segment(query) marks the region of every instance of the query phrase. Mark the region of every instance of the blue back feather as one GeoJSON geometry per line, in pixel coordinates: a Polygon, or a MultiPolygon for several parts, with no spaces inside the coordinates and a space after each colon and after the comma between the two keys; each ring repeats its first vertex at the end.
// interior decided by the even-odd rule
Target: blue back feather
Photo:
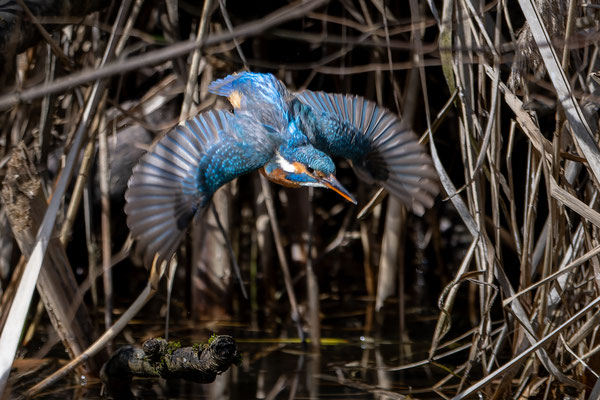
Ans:
{"type": "Polygon", "coordinates": [[[247,72],[240,72],[215,81],[209,85],[209,91],[215,94],[228,97],[235,93],[239,96],[239,107],[235,109],[236,115],[245,115],[262,124],[265,130],[275,132],[279,135],[285,135],[288,122],[288,99],[290,95],[285,86],[271,74],[266,74],[247,72]]]}

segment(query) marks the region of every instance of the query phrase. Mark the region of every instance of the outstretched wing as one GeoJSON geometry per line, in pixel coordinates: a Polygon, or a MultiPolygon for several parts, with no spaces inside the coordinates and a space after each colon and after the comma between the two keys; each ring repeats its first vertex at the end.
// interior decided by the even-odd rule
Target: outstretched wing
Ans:
{"type": "Polygon", "coordinates": [[[309,107],[311,112],[304,112],[302,117],[309,139],[314,146],[333,156],[339,156],[349,159],[360,178],[369,182],[376,182],[402,201],[417,214],[422,215],[426,208],[430,208],[438,191],[437,177],[430,158],[414,133],[403,127],[400,120],[391,112],[360,96],[304,91],[297,94],[297,99],[309,107]]]}
{"type": "Polygon", "coordinates": [[[127,222],[133,236],[144,251],[144,264],[149,267],[157,254],[160,262],[169,260],[176,250],[193,217],[210,199],[212,195],[218,188],[236,177],[259,168],[270,159],[268,143],[258,141],[260,135],[253,132],[245,138],[236,117],[232,113],[221,111],[209,111],[191,119],[167,133],[157,144],[154,149],[141,158],[128,183],[128,189],[125,195],[127,222]]]}

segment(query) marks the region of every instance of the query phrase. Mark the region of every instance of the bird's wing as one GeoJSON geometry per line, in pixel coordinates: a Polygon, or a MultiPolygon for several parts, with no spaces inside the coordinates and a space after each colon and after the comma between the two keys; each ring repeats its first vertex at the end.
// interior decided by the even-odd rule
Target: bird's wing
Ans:
{"type": "Polygon", "coordinates": [[[360,96],[307,91],[297,93],[297,99],[310,107],[311,112],[304,113],[304,125],[310,140],[314,146],[333,156],[339,156],[349,159],[360,178],[369,182],[376,182],[402,201],[417,214],[422,215],[426,208],[430,208],[438,191],[437,177],[430,158],[414,133],[403,127],[400,120],[391,112],[360,96]]]}
{"type": "Polygon", "coordinates": [[[159,262],[168,261],[176,250],[189,224],[198,211],[209,201],[212,195],[218,188],[236,177],[259,168],[267,162],[270,157],[264,140],[260,143],[258,134],[250,134],[248,140],[239,133],[239,126],[236,118],[232,113],[221,111],[209,111],[191,119],[173,129],[160,139],[155,148],[141,158],[128,183],[128,189],[125,195],[126,205],[127,223],[133,235],[144,252],[144,264],[149,267],[155,256],[159,256],[159,262]]]}

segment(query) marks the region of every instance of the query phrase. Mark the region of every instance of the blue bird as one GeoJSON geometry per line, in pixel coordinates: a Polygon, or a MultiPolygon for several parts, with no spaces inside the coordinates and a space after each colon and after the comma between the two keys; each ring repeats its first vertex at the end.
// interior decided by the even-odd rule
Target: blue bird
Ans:
{"type": "Polygon", "coordinates": [[[312,186],[332,189],[347,200],[356,204],[356,199],[335,179],[335,167],[331,156],[347,158],[359,177],[367,182],[380,184],[419,216],[432,206],[438,190],[437,177],[429,157],[413,132],[404,128],[396,115],[359,96],[307,91],[292,93],[271,74],[241,72],[213,82],[208,88],[211,93],[227,97],[234,111],[215,110],[202,113],[170,131],[157,144],[153,150],[142,157],[129,180],[125,208],[128,226],[144,252],[144,263],[149,266],[157,255],[157,262],[168,261],[175,252],[188,226],[196,214],[207,206],[212,196],[219,187],[239,176],[257,170],[273,182],[290,187],[312,186]]]}

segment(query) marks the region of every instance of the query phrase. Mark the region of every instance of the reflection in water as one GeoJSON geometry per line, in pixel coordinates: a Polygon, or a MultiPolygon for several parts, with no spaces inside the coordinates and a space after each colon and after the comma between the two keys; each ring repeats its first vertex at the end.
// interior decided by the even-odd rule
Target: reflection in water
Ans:
{"type": "MultiPolygon", "coordinates": [[[[371,302],[358,301],[346,302],[342,310],[338,301],[323,301],[322,338],[320,352],[315,352],[309,344],[304,345],[296,338],[293,324],[289,323],[288,331],[277,334],[250,330],[249,325],[229,322],[201,330],[197,327],[172,325],[171,335],[182,343],[203,342],[213,332],[232,335],[237,341],[239,350],[244,354],[240,367],[233,367],[210,384],[204,385],[179,380],[135,379],[132,384],[132,393],[139,399],[169,398],[176,399],[285,399],[308,398],[378,399],[401,398],[419,389],[418,398],[439,398],[427,389],[446,374],[439,368],[414,368],[392,372],[393,367],[426,359],[436,315],[434,310],[427,311],[430,318],[425,318],[423,310],[407,310],[407,326],[413,341],[406,340],[407,336],[398,334],[397,305],[384,308],[383,322],[377,330],[370,327],[373,309],[371,302]]],[[[66,386],[42,397],[51,399],[78,398],[100,398],[100,382],[90,378],[84,387],[66,386]]],[[[136,341],[143,341],[144,336],[161,330],[162,321],[157,320],[153,325],[138,326],[138,336],[132,334],[136,341]]],[[[31,383],[23,382],[23,387],[28,387],[31,383]]]]}

